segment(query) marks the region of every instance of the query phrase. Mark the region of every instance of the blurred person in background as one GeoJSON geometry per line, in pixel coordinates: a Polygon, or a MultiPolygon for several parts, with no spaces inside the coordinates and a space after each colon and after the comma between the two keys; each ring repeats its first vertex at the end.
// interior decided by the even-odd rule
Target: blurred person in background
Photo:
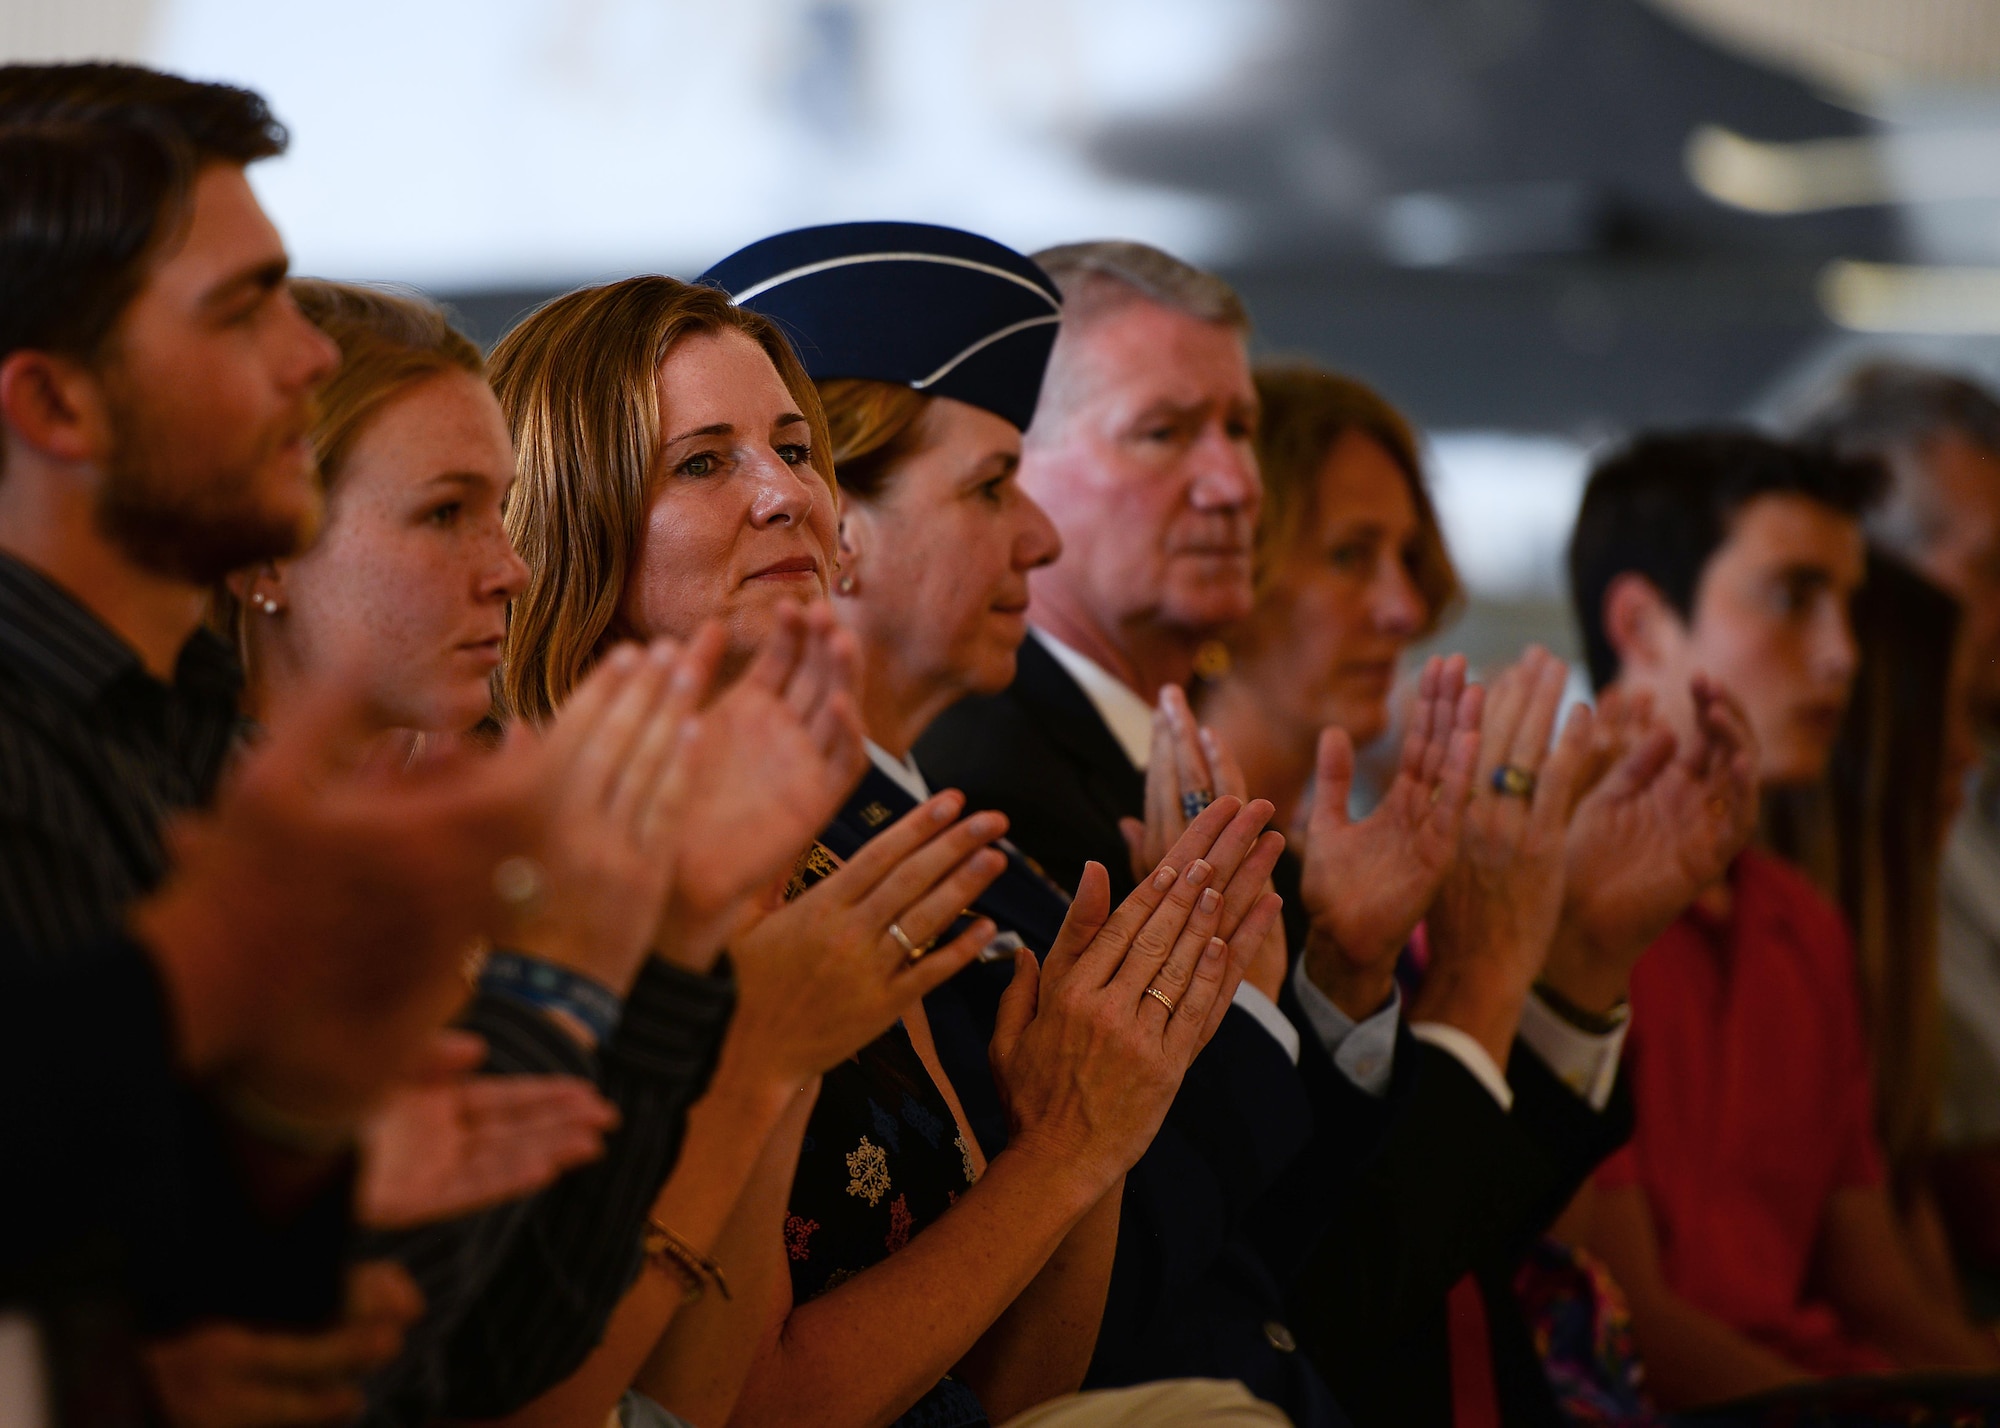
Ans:
{"type": "MultiPolygon", "coordinates": [[[[2000,729],[2000,403],[1985,389],[1958,375],[1900,363],[1874,363],[1850,374],[1802,423],[1806,435],[1850,452],[1881,457],[1891,473],[1888,497],[1868,518],[1869,537],[1961,601],[1967,712],[1990,750],[2000,729]]],[[[1936,1187],[1952,1243],[1981,1317],[2000,1317],[2000,777],[1990,757],[1970,783],[1943,856],[1936,950],[1945,1017],[1942,1099],[1937,1109],[1936,1187]]]]}
{"type": "MultiPolygon", "coordinates": [[[[908,999],[962,968],[999,930],[986,892],[998,876],[1023,869],[989,848],[1005,820],[969,818],[940,840],[943,860],[920,845],[956,818],[962,798],[895,783],[856,795],[803,861],[784,908],[730,941],[746,968],[788,943],[828,969],[852,963],[899,969],[867,1046],[831,1042],[786,1085],[763,1086],[771,1059],[734,1037],[717,1077],[715,1135],[740,1140],[746,1117],[794,1095],[799,1076],[823,1076],[803,1096],[812,1113],[787,1157],[766,1156],[775,1199],[753,1188],[760,1210],[712,1244],[736,1291],[682,1312],[658,1345],[657,1294],[632,1296],[589,1373],[611,1385],[639,1370],[635,1415],[671,1410],[694,1422],[985,1422],[1068,1392],[1080,1377],[1109,1240],[1102,1207],[1123,1166],[1146,1142],[1231,975],[1221,943],[1205,955],[1238,862],[1252,855],[1267,810],[1220,809],[1181,859],[1194,873],[1148,889],[1114,916],[1101,893],[1070,918],[1040,983],[1023,957],[994,1056],[1014,1136],[988,1159],[969,1123],[924,1005],[908,999]],[[1189,1008],[1177,1017],[1143,992],[1153,974],[1189,1008]],[[1200,873],[1214,872],[1214,897],[1198,898],[1200,873]],[[1076,1035],[1084,1019],[1099,1023],[1103,1041],[1076,1035]]],[[[889,562],[917,559],[938,528],[960,537],[937,576],[988,568],[1003,585],[1023,526],[1007,484],[1015,431],[976,402],[1032,404],[1041,361],[1032,347],[991,352],[1013,382],[948,384],[904,415],[938,414],[922,476],[896,488],[931,518],[859,558],[855,512],[835,518],[833,440],[778,328],[710,288],[643,278],[558,300],[511,333],[496,354],[501,390],[518,429],[538,435],[513,512],[528,549],[608,549],[624,580],[619,617],[646,633],[674,633],[714,616],[744,641],[788,601],[821,610],[833,577],[851,599],[880,577],[878,599],[912,612],[900,651],[862,637],[863,699],[879,782],[887,745],[906,747],[937,686],[988,678],[989,639],[935,652],[923,618],[986,635],[988,585],[970,583],[951,602],[888,577],[889,562]],[[640,469],[587,458],[594,432],[643,430],[627,449],[654,453],[640,469]],[[607,515],[632,495],[646,501],[636,548],[608,528],[607,515]],[[964,506],[958,522],[936,520],[936,505],[964,506]]],[[[864,274],[875,224],[783,235],[724,262],[709,281],[774,292],[780,317],[818,361],[840,350],[864,376],[892,363],[891,334],[955,350],[994,335],[980,324],[997,278],[958,279],[919,308],[894,264],[864,274]],[[873,277],[860,295],[815,273],[873,277]]],[[[972,247],[986,266],[1031,270],[1020,257],[972,235],[896,224],[895,255],[972,247]]],[[[554,660],[590,639],[587,623],[574,639],[524,645],[510,688],[560,691],[554,660]]],[[[586,1423],[604,1407],[572,1384],[521,1421],[586,1423]]],[[[574,571],[525,603],[530,631],[560,623],[549,603],[581,598],[574,571]]],[[[1247,939],[1275,918],[1275,903],[1243,923],[1247,939]]],[[[1247,875],[1254,894],[1275,847],[1247,875]]],[[[1122,1407],[1077,1404],[1108,1419],[1122,1407]]]]}
{"type": "MultiPolygon", "coordinates": [[[[401,1359],[370,1385],[372,1421],[417,1423],[439,1414],[512,1409],[564,1379],[591,1349],[638,1266],[645,1216],[678,1157],[687,1112],[708,1081],[735,996],[716,934],[683,937],[662,918],[685,840],[698,838],[736,864],[725,901],[749,895],[793,856],[785,830],[748,819],[759,787],[808,811],[844,791],[859,737],[817,749],[822,767],[786,782],[773,742],[815,743],[807,728],[823,706],[846,698],[836,663],[796,645],[771,707],[785,726],[751,717],[757,679],[700,714],[720,656],[719,631],[681,648],[667,643],[605,663],[591,699],[578,698],[547,735],[563,743],[592,728],[543,856],[536,908],[486,960],[463,1024],[486,1038],[492,1071],[586,1076],[599,1083],[621,1116],[606,1159],[529,1204],[371,1245],[411,1268],[427,1304],[401,1359]],[[726,759],[733,753],[770,772],[745,781],[724,807],[689,796],[691,758],[726,759]]],[[[341,363],[320,393],[310,438],[326,514],[308,550],[233,574],[217,618],[241,647],[250,676],[246,702],[261,720],[285,713],[313,684],[336,677],[361,707],[363,730],[399,762],[422,740],[449,746],[489,720],[508,607],[529,579],[501,517],[515,475],[512,442],[477,349],[431,304],[416,296],[319,281],[293,282],[302,310],[340,347],[341,363]]]]}
{"type": "Polygon", "coordinates": [[[1764,841],[1799,866],[1841,907],[1853,938],[1861,999],[1874,1068],[1877,1133],[1884,1153],[1888,1185],[1927,1288],[1939,1302],[1959,1306],[1962,1300],[1931,1183],[1935,1166],[1937,1109],[1945,1058],[1937,960],[1940,856],[1977,751],[1963,685],[1965,655],[1958,602],[1893,557],[1870,550],[1866,582],[1852,605],[1859,660],[1854,692],[1824,780],[1813,786],[1774,790],[1766,797],[1764,841]]]}
{"type": "MultiPolygon", "coordinates": [[[[1637,1111],[1634,1141],[1597,1174],[1583,1242],[1607,1261],[1628,1296],[1649,1387],[1668,1408],[1714,1403],[1818,1377],[1924,1368],[1989,1371],[2000,1366],[2000,1350],[1926,1293],[1894,1217],[1876,1134],[1872,1078],[1851,941],[1839,914],[1795,867],[1747,850],[1646,953],[1633,977],[1629,1065],[1637,1111]]],[[[1599,464],[1587,487],[1569,552],[1572,589],[1596,688],[1649,699],[1677,736],[1689,737],[1695,711],[1685,692],[1698,675],[1722,684],[1748,711],[1765,787],[1807,784],[1823,774],[1852,691],[1858,660],[1849,606],[1866,573],[1860,519],[1883,480],[1875,463],[1729,431],[1643,437],[1599,464]]]]}
{"type": "MultiPolygon", "coordinates": [[[[1679,759],[1641,724],[1622,732],[1620,768],[1583,801],[1554,855],[1520,859],[1484,908],[1443,917],[1428,943],[1453,977],[1451,937],[1483,934],[1504,907],[1561,899],[1562,917],[1526,955],[1529,969],[1489,1069],[1507,1095],[1489,1094],[1426,1038],[1437,1034],[1422,995],[1375,1055],[1418,1088],[1402,1106],[1376,1165],[1343,1193],[1317,1250],[1291,1290],[1304,1342],[1357,1422],[1450,1424],[1487,1405],[1509,1424],[1564,1421],[1512,1288],[1523,1250],[1630,1131],[1630,1099],[1617,1088],[1625,983],[1633,959],[1742,844],[1754,802],[1744,730],[1717,700],[1716,720],[1679,759]]],[[[1257,454],[1264,484],[1252,616],[1228,636],[1225,668],[1197,686],[1198,713],[1240,763],[1245,785],[1294,813],[1304,857],[1281,859],[1291,945],[1301,953],[1289,988],[1316,1026],[1352,1027],[1398,1002],[1397,957],[1461,860],[1475,867],[1498,845],[1496,755],[1484,755],[1464,851],[1444,846],[1398,865],[1366,857],[1368,820],[1348,827],[1345,812],[1355,748],[1380,736],[1401,655],[1455,605],[1460,591],[1423,481],[1416,436],[1400,413],[1362,383],[1310,367],[1260,367],[1257,454]],[[1297,896],[1302,878],[1413,885],[1369,909],[1356,896],[1297,896]],[[1319,798],[1340,814],[1331,823],[1319,816],[1319,798]]],[[[1564,666],[1534,654],[1495,686],[1533,686],[1538,707],[1518,748],[1547,738],[1564,666]]],[[[1393,783],[1378,818],[1396,819],[1407,790],[1393,783]]],[[[1356,1093],[1390,1094],[1389,1076],[1356,1093]]]]}

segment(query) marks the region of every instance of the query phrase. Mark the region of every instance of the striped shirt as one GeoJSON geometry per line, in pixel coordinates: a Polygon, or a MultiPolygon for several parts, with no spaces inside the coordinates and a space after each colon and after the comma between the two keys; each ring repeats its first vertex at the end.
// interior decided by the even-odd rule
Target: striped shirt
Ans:
{"type": "Polygon", "coordinates": [[[160,829],[168,814],[208,802],[237,733],[240,670],[223,640],[198,629],[182,648],[171,685],[151,676],[137,653],[61,587],[20,561],[0,554],[0,945],[13,957],[37,957],[88,944],[121,923],[126,907],[160,881],[165,865],[160,829]]]}

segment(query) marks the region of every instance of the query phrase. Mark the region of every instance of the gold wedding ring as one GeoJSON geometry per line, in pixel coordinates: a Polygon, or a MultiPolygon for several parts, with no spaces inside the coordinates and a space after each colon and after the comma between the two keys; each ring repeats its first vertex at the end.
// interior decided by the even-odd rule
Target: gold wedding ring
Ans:
{"type": "Polygon", "coordinates": [[[1495,769],[1492,779],[1492,787],[1499,794],[1527,799],[1532,799],[1536,786],[1536,776],[1533,771],[1511,764],[1504,764],[1495,769]]]}
{"type": "Polygon", "coordinates": [[[897,923],[891,922],[887,928],[888,935],[902,948],[910,962],[920,960],[929,948],[914,943],[897,923]]]}
{"type": "Polygon", "coordinates": [[[1164,1006],[1169,1016],[1175,1012],[1175,1000],[1156,987],[1149,985],[1145,990],[1144,995],[1154,999],[1164,1006]]]}

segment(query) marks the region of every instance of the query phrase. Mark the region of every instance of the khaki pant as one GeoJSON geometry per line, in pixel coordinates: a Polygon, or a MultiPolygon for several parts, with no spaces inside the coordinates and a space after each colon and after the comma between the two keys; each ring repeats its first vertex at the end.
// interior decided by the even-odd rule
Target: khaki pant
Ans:
{"type": "Polygon", "coordinates": [[[1166,1380],[1129,1388],[1087,1392],[1059,1398],[1008,1420],[1002,1428],[1289,1428],[1290,1420],[1276,1407],[1255,1398],[1239,1382],[1204,1379],[1166,1380]]]}
{"type": "MultiPolygon", "coordinates": [[[[1188,1378],[1156,1382],[1135,1387],[1079,1393],[1053,1400],[1007,1421],[1001,1428],[1290,1428],[1290,1420],[1277,1408],[1254,1398],[1239,1382],[1188,1378]]],[[[640,1393],[627,1393],[620,1410],[614,1410],[605,1428],[692,1428],[640,1393]]]]}

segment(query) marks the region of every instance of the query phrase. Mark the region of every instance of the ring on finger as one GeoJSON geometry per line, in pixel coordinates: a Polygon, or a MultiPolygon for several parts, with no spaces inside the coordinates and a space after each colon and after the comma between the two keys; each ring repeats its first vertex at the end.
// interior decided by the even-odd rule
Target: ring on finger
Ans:
{"type": "Polygon", "coordinates": [[[919,944],[913,941],[897,923],[891,922],[886,929],[889,935],[904,951],[908,960],[914,962],[921,959],[930,949],[931,943],[919,944]]]}
{"type": "Polygon", "coordinates": [[[1492,777],[1492,788],[1499,794],[1527,799],[1532,799],[1536,786],[1536,775],[1533,771],[1514,764],[1503,764],[1496,768],[1492,777]]]}
{"type": "Polygon", "coordinates": [[[1154,999],[1164,1006],[1169,1017],[1174,1013],[1176,1004],[1174,999],[1157,987],[1148,985],[1143,994],[1154,999]]]}
{"type": "Polygon", "coordinates": [[[1191,822],[1213,803],[1215,796],[1212,790],[1203,788],[1181,792],[1180,805],[1183,818],[1191,822]]]}

